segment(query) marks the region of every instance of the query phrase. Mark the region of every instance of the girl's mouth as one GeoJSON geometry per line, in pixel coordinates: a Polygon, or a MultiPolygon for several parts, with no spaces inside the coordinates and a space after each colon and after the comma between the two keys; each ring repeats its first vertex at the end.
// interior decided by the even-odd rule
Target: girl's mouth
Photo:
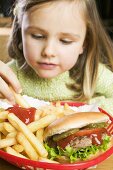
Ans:
{"type": "Polygon", "coordinates": [[[38,65],[40,69],[49,70],[51,70],[57,67],[57,65],[52,63],[39,62],[38,61],[38,65]]]}

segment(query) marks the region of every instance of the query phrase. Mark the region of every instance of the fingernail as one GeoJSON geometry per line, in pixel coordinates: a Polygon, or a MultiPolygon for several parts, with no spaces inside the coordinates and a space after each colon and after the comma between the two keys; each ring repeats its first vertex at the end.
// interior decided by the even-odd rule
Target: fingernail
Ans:
{"type": "Polygon", "coordinates": [[[13,101],[9,103],[12,105],[14,105],[17,104],[13,101]]]}
{"type": "Polygon", "coordinates": [[[18,89],[17,92],[18,93],[22,93],[22,89],[18,89]]]}
{"type": "Polygon", "coordinates": [[[8,100],[8,101],[11,105],[15,105],[16,103],[14,98],[13,97],[8,100]]]}

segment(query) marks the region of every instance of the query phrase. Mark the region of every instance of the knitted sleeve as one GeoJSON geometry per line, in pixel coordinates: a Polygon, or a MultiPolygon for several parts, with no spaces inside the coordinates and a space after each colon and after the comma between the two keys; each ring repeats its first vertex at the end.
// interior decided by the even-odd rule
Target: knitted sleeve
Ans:
{"type": "Polygon", "coordinates": [[[11,60],[11,61],[6,64],[13,70],[13,71],[17,76],[17,72],[16,61],[15,60],[11,60]]]}
{"type": "Polygon", "coordinates": [[[99,69],[97,81],[95,92],[97,95],[98,93],[98,97],[95,97],[91,99],[89,103],[97,103],[97,104],[111,115],[113,116],[113,72],[108,69],[107,69],[105,65],[100,64],[99,69]]]}

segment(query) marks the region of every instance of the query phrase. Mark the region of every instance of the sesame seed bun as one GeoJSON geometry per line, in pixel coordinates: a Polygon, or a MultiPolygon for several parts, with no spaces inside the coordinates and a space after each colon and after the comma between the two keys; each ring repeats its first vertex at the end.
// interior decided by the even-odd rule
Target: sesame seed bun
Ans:
{"type": "Polygon", "coordinates": [[[110,119],[109,118],[106,114],[99,112],[79,112],[69,115],[67,115],[63,117],[58,119],[52,123],[45,129],[44,136],[44,140],[48,139],[47,138],[56,134],[60,134],[69,130],[76,128],[81,128],[88,125],[92,123],[97,123],[106,122],[110,119]]]}

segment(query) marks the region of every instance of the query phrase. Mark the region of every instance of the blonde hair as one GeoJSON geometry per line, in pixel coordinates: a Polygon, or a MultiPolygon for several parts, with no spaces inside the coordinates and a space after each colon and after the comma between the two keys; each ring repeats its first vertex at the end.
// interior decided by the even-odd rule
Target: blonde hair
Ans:
{"type": "MultiPolygon", "coordinates": [[[[86,21],[87,31],[85,40],[84,45],[84,50],[83,54],[79,57],[77,62],[74,67],[70,70],[70,75],[73,79],[77,79],[76,80],[75,84],[70,87],[75,90],[79,93],[78,94],[75,98],[77,100],[89,100],[94,94],[95,87],[96,83],[98,69],[99,63],[107,64],[106,65],[112,72],[113,70],[113,46],[111,41],[105,30],[98,13],[96,6],[95,0],[65,0],[63,1],[74,2],[79,2],[83,9],[84,16],[86,21]]],[[[17,59],[18,63],[24,64],[25,60],[23,55],[22,42],[21,27],[20,22],[24,13],[31,8],[36,5],[42,5],[48,3],[52,3],[56,1],[62,1],[60,0],[18,0],[18,1],[15,12],[15,16],[13,24],[13,30],[9,43],[9,47],[8,49],[10,57],[17,59]]]]}

